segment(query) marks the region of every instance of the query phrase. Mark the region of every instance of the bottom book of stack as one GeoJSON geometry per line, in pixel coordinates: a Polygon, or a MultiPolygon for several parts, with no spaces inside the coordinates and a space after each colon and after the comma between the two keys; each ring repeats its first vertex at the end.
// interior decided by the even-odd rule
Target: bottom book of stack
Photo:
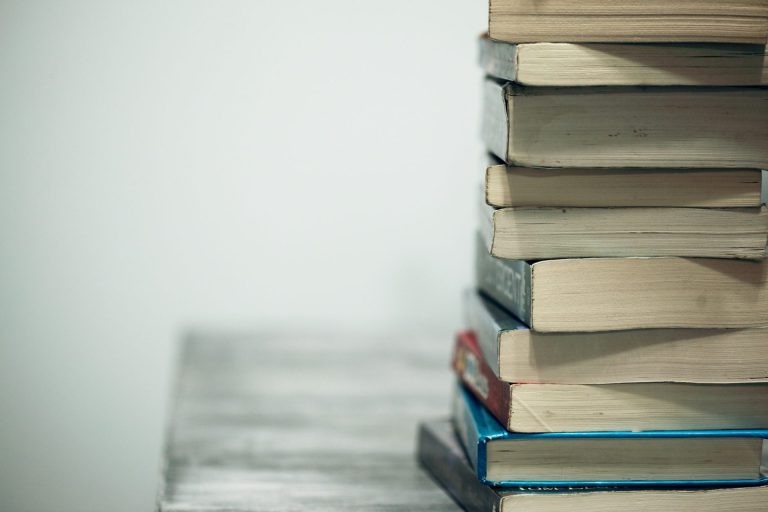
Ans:
{"type": "Polygon", "coordinates": [[[418,440],[418,459],[422,465],[443,488],[465,509],[472,512],[571,512],[575,510],[588,510],[592,512],[715,512],[752,512],[765,511],[768,506],[768,485],[711,487],[647,488],[596,487],[542,487],[538,486],[514,487],[494,487],[482,483],[464,451],[449,419],[423,423],[420,428],[418,440]]]}

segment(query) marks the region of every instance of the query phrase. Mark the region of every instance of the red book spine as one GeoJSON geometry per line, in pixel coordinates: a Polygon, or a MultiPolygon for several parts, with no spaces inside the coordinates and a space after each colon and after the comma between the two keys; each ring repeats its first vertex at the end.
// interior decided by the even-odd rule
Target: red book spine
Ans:
{"type": "Polygon", "coordinates": [[[509,429],[510,401],[510,384],[499,380],[485,361],[480,351],[475,335],[472,331],[464,331],[457,334],[453,357],[453,368],[464,384],[502,424],[505,428],[509,429]]]}

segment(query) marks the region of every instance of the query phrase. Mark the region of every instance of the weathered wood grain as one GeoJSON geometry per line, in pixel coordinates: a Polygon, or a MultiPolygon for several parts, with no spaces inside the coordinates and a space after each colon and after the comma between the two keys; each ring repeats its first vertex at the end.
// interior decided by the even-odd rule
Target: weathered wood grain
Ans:
{"type": "Polygon", "coordinates": [[[176,394],[167,440],[165,466],[157,509],[164,512],[333,510],[420,511],[457,510],[455,504],[417,467],[414,456],[417,420],[447,415],[451,379],[448,367],[450,340],[427,339],[368,339],[256,335],[199,335],[188,337],[182,348],[176,394]]]}

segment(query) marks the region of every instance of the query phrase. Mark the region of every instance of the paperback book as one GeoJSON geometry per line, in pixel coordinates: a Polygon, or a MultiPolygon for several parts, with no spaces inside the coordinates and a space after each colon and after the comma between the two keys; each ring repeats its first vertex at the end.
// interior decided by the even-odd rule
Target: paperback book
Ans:
{"type": "Polygon", "coordinates": [[[768,31],[768,4],[762,0],[730,0],[726,2],[711,0],[644,0],[639,2],[632,0],[548,0],[544,2],[536,0],[489,0],[489,32],[493,39],[514,42],[540,42],[544,41],[587,42],[719,42],[765,44],[768,31]]]}
{"type": "Polygon", "coordinates": [[[474,333],[485,363],[499,380],[510,382],[576,384],[601,384],[647,382],[681,382],[707,384],[749,383],[768,382],[768,328],[718,329],[638,329],[618,331],[553,333],[534,331],[488,297],[473,290],[466,293],[464,299],[465,325],[474,333]]]}
{"type": "Polygon", "coordinates": [[[677,430],[642,432],[621,431],[611,432],[509,433],[463,386],[457,386],[453,408],[453,419],[456,431],[479,480],[485,484],[503,487],[565,487],[569,486],[610,487],[658,486],[671,488],[697,486],[758,485],[768,483],[768,479],[763,473],[763,443],[768,434],[768,430],[677,430]]]}
{"type": "Polygon", "coordinates": [[[660,86],[683,85],[710,86],[759,86],[768,84],[768,58],[765,44],[672,44],[668,43],[645,44],[587,43],[562,42],[558,43],[537,42],[517,44],[496,41],[484,36],[479,39],[480,64],[486,74],[523,85],[532,86],[632,86],[641,85],[660,86]]]}
{"type": "Polygon", "coordinates": [[[487,79],[484,90],[483,137],[488,149],[508,164],[528,167],[733,168],[768,169],[768,89],[757,87],[526,87],[513,83],[487,79]]]}
{"type": "MultiPolygon", "coordinates": [[[[484,182],[486,204],[495,208],[532,207],[628,208],[633,207],[678,208],[759,208],[764,202],[761,191],[764,173],[755,169],[641,169],[617,168],[613,169],[587,168],[532,168],[506,165],[494,157],[490,157],[484,182]]],[[[659,211],[669,214],[669,209],[659,211]]]]}
{"type": "Polygon", "coordinates": [[[536,332],[575,332],[662,328],[739,328],[768,326],[768,263],[729,259],[682,258],[665,257],[653,258],[630,257],[624,258],[572,258],[536,261],[515,260],[498,258],[490,254],[486,238],[478,235],[475,260],[476,281],[478,288],[536,332]]]}

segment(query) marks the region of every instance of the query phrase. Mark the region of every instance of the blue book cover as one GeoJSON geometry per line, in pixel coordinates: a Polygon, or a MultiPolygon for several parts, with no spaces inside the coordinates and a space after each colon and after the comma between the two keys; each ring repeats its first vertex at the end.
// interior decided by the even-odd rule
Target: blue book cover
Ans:
{"type": "MultiPolygon", "coordinates": [[[[485,484],[501,487],[654,487],[659,488],[712,487],[758,485],[768,483],[768,477],[759,470],[763,442],[768,436],[768,430],[643,431],[637,432],[578,432],[522,434],[507,431],[461,384],[457,384],[453,407],[453,418],[456,430],[479,480],[485,484]],[[684,441],[726,438],[735,440],[739,445],[748,443],[753,447],[751,455],[755,457],[755,478],[681,479],[569,479],[547,480],[536,478],[525,478],[507,479],[500,476],[499,471],[489,473],[489,444],[500,441],[557,441],[561,446],[563,440],[606,440],[610,441],[619,439],[634,440],[657,439],[661,440],[678,439],[684,441]]],[[[593,453],[600,453],[600,447],[594,444],[593,453]]],[[[570,473],[579,474],[578,468],[570,473]]]]}

